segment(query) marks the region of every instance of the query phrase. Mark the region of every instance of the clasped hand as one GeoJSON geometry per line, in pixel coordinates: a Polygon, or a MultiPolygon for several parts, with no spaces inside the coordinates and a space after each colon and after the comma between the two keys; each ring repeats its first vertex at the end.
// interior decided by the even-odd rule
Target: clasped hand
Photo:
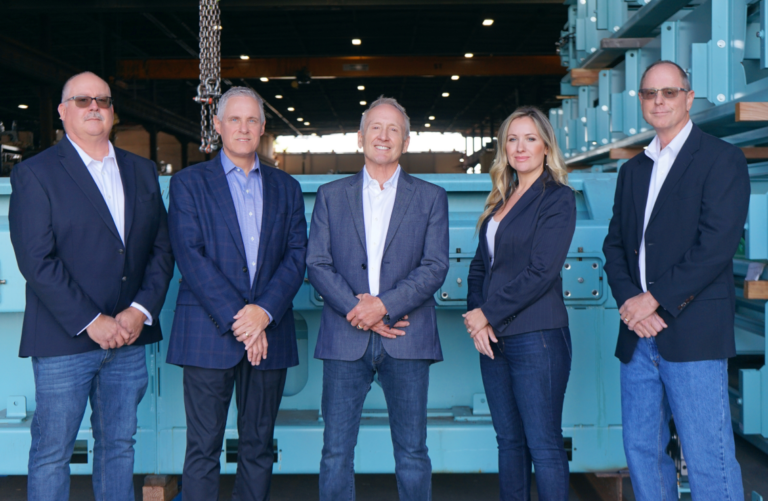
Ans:
{"type": "Polygon", "coordinates": [[[665,328],[669,327],[657,312],[659,304],[649,291],[628,299],[619,310],[622,321],[628,326],[629,330],[634,331],[639,337],[646,338],[654,337],[665,328]]]}
{"type": "Polygon", "coordinates": [[[147,317],[139,310],[133,307],[129,307],[122,311],[114,318],[103,314],[99,315],[86,330],[89,337],[98,344],[103,350],[112,349],[116,349],[126,345],[132,345],[138,338],[142,331],[144,322],[147,317]]]}
{"type": "Polygon", "coordinates": [[[383,317],[387,312],[386,307],[380,299],[367,293],[356,295],[359,301],[357,305],[347,314],[346,318],[350,324],[354,327],[365,331],[372,330],[383,337],[391,339],[405,335],[405,331],[398,330],[409,325],[407,314],[391,327],[387,326],[383,321],[383,317]]]}
{"type": "Polygon", "coordinates": [[[476,348],[479,352],[493,359],[494,357],[490,342],[498,343],[498,341],[493,330],[484,314],[479,307],[462,315],[468,332],[473,340],[476,348]]]}
{"type": "Polygon", "coordinates": [[[244,348],[247,352],[248,361],[255,366],[260,365],[261,361],[267,358],[268,344],[265,330],[270,322],[267,312],[257,305],[249,304],[242,308],[234,317],[235,321],[232,327],[233,333],[238,341],[244,343],[244,348]]]}

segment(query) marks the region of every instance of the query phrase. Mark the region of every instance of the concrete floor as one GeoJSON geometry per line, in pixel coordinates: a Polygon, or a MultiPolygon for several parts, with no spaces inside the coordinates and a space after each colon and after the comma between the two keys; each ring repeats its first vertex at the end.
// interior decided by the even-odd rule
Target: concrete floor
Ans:
{"type": "MultiPolygon", "coordinates": [[[[494,474],[434,474],[433,479],[433,500],[438,501],[492,501],[498,499],[498,476],[494,474]]],[[[745,490],[745,501],[751,501],[751,494],[753,490],[768,498],[768,455],[737,436],[736,441],[736,454],[741,465],[745,490]]],[[[271,501],[306,501],[318,498],[318,475],[274,475],[271,501]]],[[[397,501],[397,491],[394,475],[358,475],[356,479],[357,497],[360,501],[397,501]]],[[[26,501],[26,476],[21,476],[0,477],[0,501],[26,501]]],[[[92,501],[91,476],[72,476],[71,481],[71,501],[92,501]]],[[[230,501],[235,476],[222,476],[219,500],[230,501]]],[[[579,494],[572,488],[569,497],[569,501],[594,501],[598,499],[579,488],[579,494]]],[[[635,501],[629,478],[624,480],[624,496],[626,501],[635,501]]],[[[134,479],[136,490],[136,500],[140,501],[144,475],[136,475],[134,479]]],[[[583,475],[572,474],[572,487],[584,486],[583,475]]],[[[532,501],[539,500],[534,491],[532,501]]]]}

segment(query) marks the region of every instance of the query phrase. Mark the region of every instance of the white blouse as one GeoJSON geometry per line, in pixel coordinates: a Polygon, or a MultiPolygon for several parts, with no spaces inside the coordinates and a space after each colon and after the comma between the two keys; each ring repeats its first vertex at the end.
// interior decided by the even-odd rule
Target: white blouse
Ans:
{"type": "Polygon", "coordinates": [[[488,250],[490,258],[491,265],[493,264],[495,249],[495,236],[497,232],[500,222],[495,221],[493,217],[491,217],[488,223],[486,231],[486,237],[488,250]]]}

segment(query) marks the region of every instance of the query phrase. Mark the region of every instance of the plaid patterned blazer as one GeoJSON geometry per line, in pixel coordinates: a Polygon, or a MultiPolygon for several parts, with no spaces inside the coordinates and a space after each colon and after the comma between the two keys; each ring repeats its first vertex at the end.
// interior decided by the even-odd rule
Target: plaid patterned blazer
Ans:
{"type": "Polygon", "coordinates": [[[222,369],[230,368],[240,362],[245,354],[244,345],[236,340],[231,329],[235,314],[247,303],[257,304],[269,311],[274,318],[266,330],[269,347],[268,358],[256,368],[262,370],[280,369],[298,365],[292,302],[304,279],[307,232],[303,198],[299,183],[289,175],[279,170],[261,165],[263,188],[263,215],[256,276],[251,288],[245,252],[234,204],[221,162],[218,156],[212,160],[189,167],[174,175],[170,184],[169,229],[173,249],[182,277],[166,362],[173,364],[222,369]]]}

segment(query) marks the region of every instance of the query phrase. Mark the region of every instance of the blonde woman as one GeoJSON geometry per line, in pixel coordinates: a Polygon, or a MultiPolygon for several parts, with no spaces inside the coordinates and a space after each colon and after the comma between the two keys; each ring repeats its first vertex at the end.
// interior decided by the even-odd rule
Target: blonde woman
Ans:
{"type": "Polygon", "coordinates": [[[530,501],[531,463],[535,466],[539,499],[543,501],[564,501],[568,500],[569,468],[563,444],[561,424],[564,395],[571,367],[571,341],[560,275],[575,228],[576,214],[574,193],[567,184],[567,173],[551,124],[538,108],[526,106],[520,108],[504,121],[499,132],[497,153],[490,172],[493,185],[478,223],[479,243],[468,277],[468,311],[464,316],[466,326],[480,354],[481,372],[499,448],[500,499],[530,501]]]}

